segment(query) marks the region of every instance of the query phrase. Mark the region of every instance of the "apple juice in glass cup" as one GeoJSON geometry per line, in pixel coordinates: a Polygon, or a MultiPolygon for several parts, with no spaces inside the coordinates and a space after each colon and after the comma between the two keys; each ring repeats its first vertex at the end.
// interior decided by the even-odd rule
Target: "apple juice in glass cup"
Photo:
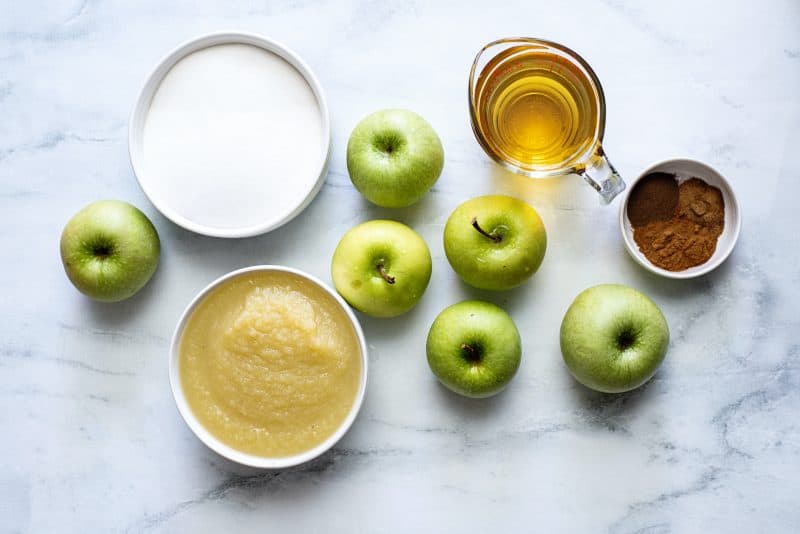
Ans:
{"type": "Polygon", "coordinates": [[[599,80],[589,65],[573,51],[557,43],[531,38],[513,38],[494,41],[481,49],[471,67],[468,93],[472,128],[479,143],[487,154],[498,163],[517,173],[535,178],[553,177],[578,173],[600,194],[603,203],[608,203],[625,188],[625,184],[605,155],[601,144],[605,125],[605,100],[599,80]]]}

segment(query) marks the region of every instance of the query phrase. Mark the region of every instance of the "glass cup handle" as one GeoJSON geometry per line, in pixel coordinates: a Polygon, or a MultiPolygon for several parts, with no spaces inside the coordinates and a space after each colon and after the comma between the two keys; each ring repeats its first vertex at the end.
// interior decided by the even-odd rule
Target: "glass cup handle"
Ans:
{"type": "Polygon", "coordinates": [[[587,165],[578,172],[584,179],[589,184],[600,194],[602,204],[609,204],[618,194],[625,190],[626,186],[623,180],[605,154],[601,146],[597,150],[587,165]]]}

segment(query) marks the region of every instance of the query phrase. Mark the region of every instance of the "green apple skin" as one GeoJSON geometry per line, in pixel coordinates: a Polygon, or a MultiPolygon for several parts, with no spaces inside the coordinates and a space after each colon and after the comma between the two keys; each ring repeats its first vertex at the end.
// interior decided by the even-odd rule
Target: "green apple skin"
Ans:
{"type": "Polygon", "coordinates": [[[432,262],[429,248],[421,236],[404,224],[388,220],[373,220],[359,225],[349,230],[341,239],[332,257],[331,270],[332,280],[337,291],[352,307],[368,315],[386,318],[401,315],[415,306],[426,290],[432,271],[432,262]]]}
{"type": "Polygon", "coordinates": [[[518,286],[526,281],[538,270],[545,256],[547,240],[544,224],[535,209],[523,201],[506,195],[489,195],[471,199],[458,206],[449,217],[444,230],[444,247],[447,258],[454,271],[468,284],[479,289],[492,290],[507,290],[518,286]],[[485,233],[495,237],[487,237],[474,227],[475,222],[485,233]]]}
{"type": "Polygon", "coordinates": [[[509,315],[501,308],[488,302],[468,300],[453,305],[443,310],[434,321],[428,334],[426,346],[428,364],[441,383],[449,389],[464,396],[475,398],[489,397],[502,391],[515,375],[519,367],[521,359],[521,341],[517,327],[509,315]]]}
{"type": "Polygon", "coordinates": [[[444,152],[440,139],[430,124],[414,112],[401,109],[388,109],[373,113],[357,124],[350,137],[347,148],[347,167],[352,182],[358,191],[369,201],[379,206],[393,208],[406,207],[420,200],[433,185],[441,174],[444,163],[444,152]]]}
{"type": "Polygon", "coordinates": [[[633,390],[648,381],[655,373],[665,357],[669,341],[669,329],[666,319],[656,304],[644,294],[632,288],[622,285],[605,284],[588,288],[577,296],[566,313],[560,329],[560,345],[564,361],[571,373],[579,382],[592,389],[607,393],[619,393],[633,390]]]}
{"type": "Polygon", "coordinates": [[[130,204],[115,200],[104,200],[87,205],[71,218],[63,230],[60,241],[60,253],[65,271],[69,279],[80,292],[96,300],[108,302],[121,301],[134,295],[150,280],[158,265],[160,254],[160,241],[156,229],[144,213],[130,204]]]}

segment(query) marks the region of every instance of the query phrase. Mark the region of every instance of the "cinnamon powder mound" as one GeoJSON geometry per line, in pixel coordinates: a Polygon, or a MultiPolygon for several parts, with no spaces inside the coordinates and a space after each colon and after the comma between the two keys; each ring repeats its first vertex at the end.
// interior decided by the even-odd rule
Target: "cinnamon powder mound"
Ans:
{"type": "Polygon", "coordinates": [[[652,264],[670,271],[681,271],[708,261],[715,252],[717,241],[724,228],[724,201],[720,190],[697,178],[692,178],[678,185],[675,176],[663,173],[654,173],[643,178],[631,193],[628,203],[627,212],[633,228],[633,237],[640,250],[652,264]]]}

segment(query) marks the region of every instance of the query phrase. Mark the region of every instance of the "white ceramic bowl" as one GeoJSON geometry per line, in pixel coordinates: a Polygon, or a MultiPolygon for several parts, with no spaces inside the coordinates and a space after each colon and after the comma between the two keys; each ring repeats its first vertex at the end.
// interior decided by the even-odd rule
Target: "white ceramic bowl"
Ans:
{"type": "Polygon", "coordinates": [[[619,224],[625,247],[632,258],[649,271],[668,278],[679,279],[688,279],[703,275],[713,270],[726,260],[732,251],[740,233],[741,217],[736,197],[730,185],[724,177],[712,167],[698,161],[686,159],[671,159],[656,164],[643,171],[631,184],[621,203],[619,215],[619,224]],[[627,215],[627,205],[630,194],[639,180],[654,172],[663,172],[676,175],[679,181],[695,177],[699,178],[705,182],[720,189],[724,202],[724,229],[717,242],[716,250],[710,259],[703,264],[681,271],[669,271],[653,265],[639,249],[634,240],[632,227],[627,215]]]}
{"type": "Polygon", "coordinates": [[[240,32],[227,31],[202,35],[183,43],[166,55],[148,76],[138,96],[129,124],[129,151],[131,163],[139,185],[152,204],[166,217],[180,226],[197,233],[217,237],[237,238],[258,235],[274,229],[288,222],[300,213],[312,201],[323,185],[328,168],[330,148],[330,116],[325,96],[320,83],[307,64],[293,51],[281,44],[260,35],[240,32]],[[265,212],[263,221],[257,224],[241,227],[216,227],[192,220],[179,213],[154,193],[150,184],[158,178],[148,173],[143,150],[143,131],[152,100],[161,83],[172,67],[191,53],[220,44],[246,44],[259,47],[284,59],[304,77],[316,98],[319,107],[322,124],[322,148],[320,158],[316,166],[318,170],[309,182],[309,189],[297,204],[284,206],[276,212],[265,212]]]}
{"type": "Polygon", "coordinates": [[[288,267],[273,265],[259,265],[236,270],[222,276],[211,283],[198,293],[183,312],[172,337],[169,362],[169,375],[172,392],[179,411],[185,422],[198,438],[211,449],[222,456],[237,463],[257,468],[278,469],[295,466],[319,457],[339,441],[351,426],[361,407],[366,389],[368,366],[367,344],[359,322],[352,310],[338,294],[317,278],[302,271],[288,267]],[[179,366],[179,346],[184,329],[189,318],[200,303],[210,292],[221,284],[235,277],[252,272],[278,272],[289,273],[315,285],[327,292],[338,304],[349,320],[357,336],[360,348],[362,372],[358,392],[349,413],[337,430],[325,441],[314,448],[292,456],[282,457],[265,457],[242,452],[222,442],[205,429],[192,412],[187,402],[180,379],[179,366]]]}

